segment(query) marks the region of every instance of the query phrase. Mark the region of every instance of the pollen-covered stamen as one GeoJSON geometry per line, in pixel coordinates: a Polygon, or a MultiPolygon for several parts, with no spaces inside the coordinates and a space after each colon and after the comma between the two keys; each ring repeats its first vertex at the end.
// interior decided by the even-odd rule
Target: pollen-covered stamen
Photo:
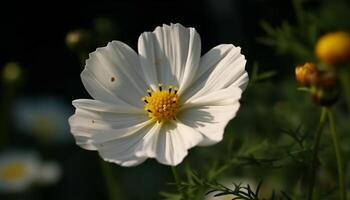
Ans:
{"type": "Polygon", "coordinates": [[[147,91],[147,92],[149,96],[152,96],[152,92],[149,88],[147,91]]]}
{"type": "Polygon", "coordinates": [[[158,87],[159,91],[162,91],[163,84],[158,84],[158,87]]]}
{"type": "Polygon", "coordinates": [[[163,84],[159,84],[158,86],[158,90],[156,91],[147,90],[148,96],[142,97],[142,101],[146,103],[145,107],[144,108],[148,113],[149,117],[159,122],[176,119],[175,118],[179,108],[179,97],[177,94],[178,89],[177,88],[172,86],[173,85],[168,86],[168,90],[163,90],[163,84]]]}
{"type": "Polygon", "coordinates": [[[178,90],[178,88],[176,87],[174,87],[174,94],[177,94],[178,90]]]}
{"type": "Polygon", "coordinates": [[[145,98],[147,97],[142,97],[141,100],[146,103],[148,103],[147,99],[145,98]]]}
{"type": "Polygon", "coordinates": [[[171,85],[169,85],[168,88],[169,93],[171,93],[171,92],[173,88],[173,86],[171,85]]]}

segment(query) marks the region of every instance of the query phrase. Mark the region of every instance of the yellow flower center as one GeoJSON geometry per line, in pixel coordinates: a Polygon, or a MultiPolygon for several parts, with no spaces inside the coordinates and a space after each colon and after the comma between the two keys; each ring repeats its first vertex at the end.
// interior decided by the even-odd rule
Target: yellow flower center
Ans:
{"type": "Polygon", "coordinates": [[[24,177],[26,173],[26,169],[23,163],[18,162],[16,163],[12,163],[4,167],[0,173],[0,177],[5,180],[10,181],[14,181],[18,180],[23,177],[24,177]]]}
{"type": "Polygon", "coordinates": [[[158,90],[156,91],[148,90],[147,92],[149,96],[143,97],[142,100],[146,103],[144,107],[145,110],[147,111],[150,118],[158,122],[160,122],[168,120],[175,120],[177,112],[178,112],[179,108],[179,97],[177,93],[178,89],[177,88],[172,86],[168,86],[168,90],[163,90],[163,84],[159,84],[158,86],[158,90]]]}

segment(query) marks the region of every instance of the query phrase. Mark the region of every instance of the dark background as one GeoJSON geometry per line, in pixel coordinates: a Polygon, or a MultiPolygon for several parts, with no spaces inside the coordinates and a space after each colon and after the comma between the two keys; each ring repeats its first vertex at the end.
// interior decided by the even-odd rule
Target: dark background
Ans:
{"type": "MultiPolygon", "coordinates": [[[[55,2],[44,2],[40,3],[16,1],[1,7],[1,26],[0,65],[10,61],[16,61],[23,65],[27,74],[28,81],[23,91],[33,94],[38,93],[59,93],[70,99],[78,98],[86,94],[79,79],[79,74],[82,68],[75,54],[65,47],[65,37],[68,32],[75,29],[83,28],[87,29],[91,28],[93,20],[99,17],[105,17],[114,22],[117,30],[114,39],[123,41],[136,50],[138,36],[145,31],[151,31],[157,26],[167,23],[180,23],[186,26],[195,27],[201,36],[202,40],[203,53],[215,46],[222,43],[232,43],[241,47],[248,60],[248,65],[257,60],[267,63],[274,63],[271,51],[265,51],[267,47],[260,45],[254,39],[263,33],[259,25],[260,20],[264,19],[274,24],[278,24],[283,19],[291,18],[293,10],[289,1],[267,0],[238,0],[232,1],[228,0],[210,1],[205,1],[105,1],[91,2],[87,1],[55,2]]],[[[107,44],[97,44],[102,47],[107,44]]]]}

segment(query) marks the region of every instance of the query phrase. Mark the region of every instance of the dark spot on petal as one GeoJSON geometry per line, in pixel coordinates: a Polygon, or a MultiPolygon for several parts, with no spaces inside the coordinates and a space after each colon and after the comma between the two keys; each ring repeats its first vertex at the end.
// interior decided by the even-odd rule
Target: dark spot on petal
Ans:
{"type": "Polygon", "coordinates": [[[156,65],[160,65],[161,61],[160,59],[155,59],[154,64],[156,65]]]}
{"type": "Polygon", "coordinates": [[[114,82],[115,81],[115,77],[111,77],[111,82],[114,82]]]}

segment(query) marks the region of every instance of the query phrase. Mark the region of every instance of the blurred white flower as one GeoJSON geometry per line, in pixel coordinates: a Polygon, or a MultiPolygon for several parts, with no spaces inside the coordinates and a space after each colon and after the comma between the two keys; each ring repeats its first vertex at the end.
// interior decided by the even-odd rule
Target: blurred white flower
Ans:
{"type": "Polygon", "coordinates": [[[35,97],[30,98],[22,98],[15,102],[13,112],[15,124],[20,124],[22,125],[15,127],[19,129],[19,132],[29,134],[34,137],[38,140],[42,142],[53,143],[68,143],[72,141],[71,135],[69,133],[69,128],[68,124],[66,120],[71,114],[71,109],[59,99],[52,97],[35,97]]]}
{"type": "Polygon", "coordinates": [[[224,131],[227,124],[236,114],[240,106],[239,101],[248,81],[248,76],[245,70],[246,61],[239,48],[231,44],[218,45],[201,57],[201,42],[200,37],[194,28],[186,28],[179,24],[158,26],[153,32],[145,32],[139,37],[138,48],[139,55],[127,45],[119,41],[114,41],[90,54],[84,70],[81,75],[83,83],[88,92],[96,100],[82,99],[72,101],[77,110],[69,120],[72,132],[78,145],[89,150],[97,150],[104,160],[124,166],[132,166],[140,164],[148,158],[156,158],[159,163],[175,166],[182,162],[189,149],[197,145],[212,145],[222,140],[224,131]]]}
{"type": "Polygon", "coordinates": [[[44,185],[56,183],[59,179],[61,175],[61,168],[57,163],[51,162],[46,163],[40,160],[40,159],[36,153],[16,150],[16,151],[3,152],[0,156],[0,192],[7,193],[22,192],[28,189],[32,184],[36,183],[44,185]]]}
{"type": "Polygon", "coordinates": [[[5,192],[20,192],[26,190],[37,178],[38,171],[40,166],[40,161],[36,154],[32,153],[20,152],[13,151],[15,152],[8,152],[0,154],[0,191],[5,192]]]}

